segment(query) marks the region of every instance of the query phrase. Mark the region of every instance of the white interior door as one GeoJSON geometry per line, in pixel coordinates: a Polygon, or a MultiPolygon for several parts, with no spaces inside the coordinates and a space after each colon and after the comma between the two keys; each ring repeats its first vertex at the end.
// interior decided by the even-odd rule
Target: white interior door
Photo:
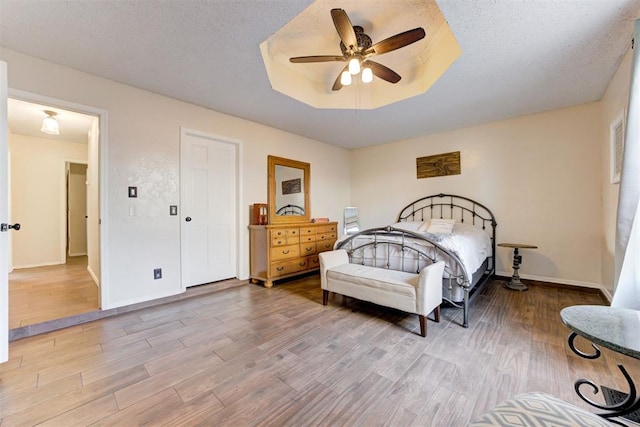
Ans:
{"type": "MultiPolygon", "coordinates": [[[[8,213],[8,138],[7,113],[7,68],[5,62],[0,61],[0,222],[3,226],[9,222],[8,213]]],[[[0,231],[0,344],[0,363],[8,361],[9,336],[8,309],[9,304],[8,291],[8,232],[4,231],[0,231]]]]}
{"type": "Polygon", "coordinates": [[[237,227],[236,199],[237,189],[237,145],[212,136],[183,130],[181,138],[181,252],[182,286],[187,287],[237,277],[236,243],[237,227]]]}

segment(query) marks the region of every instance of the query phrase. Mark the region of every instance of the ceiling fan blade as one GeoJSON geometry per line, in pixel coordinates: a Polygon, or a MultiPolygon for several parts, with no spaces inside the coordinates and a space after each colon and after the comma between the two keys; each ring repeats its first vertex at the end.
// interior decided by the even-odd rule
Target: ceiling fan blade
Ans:
{"type": "Polygon", "coordinates": [[[336,91],[340,90],[343,86],[341,82],[341,77],[343,72],[348,70],[348,65],[341,70],[336,79],[332,87],[332,91],[336,91]]]}
{"type": "Polygon", "coordinates": [[[379,55],[398,49],[416,42],[424,38],[425,36],[425,32],[423,28],[419,27],[395,35],[381,41],[372,46],[364,51],[365,56],[374,54],[379,55]]]}
{"type": "Polygon", "coordinates": [[[347,61],[343,56],[323,55],[318,55],[316,56],[311,56],[293,57],[289,59],[291,63],[309,63],[324,62],[343,61],[347,61]]]}
{"type": "Polygon", "coordinates": [[[344,45],[348,48],[352,46],[356,51],[358,47],[357,39],[355,31],[347,14],[343,9],[331,9],[331,14],[334,24],[339,35],[344,45]]]}
{"type": "Polygon", "coordinates": [[[379,63],[372,61],[368,60],[363,64],[370,67],[374,75],[379,78],[394,84],[401,80],[401,76],[394,71],[387,67],[379,63]]]}

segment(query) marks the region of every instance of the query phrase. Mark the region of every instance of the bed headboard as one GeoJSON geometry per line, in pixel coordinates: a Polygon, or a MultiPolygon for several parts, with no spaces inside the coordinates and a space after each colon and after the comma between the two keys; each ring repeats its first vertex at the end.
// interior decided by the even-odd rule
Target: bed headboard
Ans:
{"type": "Polygon", "coordinates": [[[425,221],[432,218],[451,219],[455,219],[461,223],[470,224],[482,229],[491,237],[493,258],[492,263],[495,259],[495,244],[496,246],[495,234],[497,225],[494,214],[484,205],[469,198],[457,195],[445,194],[441,193],[424,197],[411,203],[401,210],[397,218],[397,222],[406,221],[425,221]]]}

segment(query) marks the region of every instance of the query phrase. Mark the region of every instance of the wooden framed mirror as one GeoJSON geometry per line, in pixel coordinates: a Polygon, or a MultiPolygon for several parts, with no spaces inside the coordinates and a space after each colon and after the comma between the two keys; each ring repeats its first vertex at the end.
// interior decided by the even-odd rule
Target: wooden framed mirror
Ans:
{"type": "Polygon", "coordinates": [[[308,222],[310,218],[309,190],[310,186],[310,164],[289,159],[268,155],[268,193],[269,223],[274,224],[301,222],[308,222]]]}

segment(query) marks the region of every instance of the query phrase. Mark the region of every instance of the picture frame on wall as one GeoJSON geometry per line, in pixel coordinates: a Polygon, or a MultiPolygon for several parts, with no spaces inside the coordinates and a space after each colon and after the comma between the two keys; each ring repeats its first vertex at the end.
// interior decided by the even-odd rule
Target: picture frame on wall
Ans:
{"type": "Polygon", "coordinates": [[[613,184],[619,183],[622,167],[624,149],[625,129],[625,112],[623,109],[610,125],[610,182],[613,184]]]}

